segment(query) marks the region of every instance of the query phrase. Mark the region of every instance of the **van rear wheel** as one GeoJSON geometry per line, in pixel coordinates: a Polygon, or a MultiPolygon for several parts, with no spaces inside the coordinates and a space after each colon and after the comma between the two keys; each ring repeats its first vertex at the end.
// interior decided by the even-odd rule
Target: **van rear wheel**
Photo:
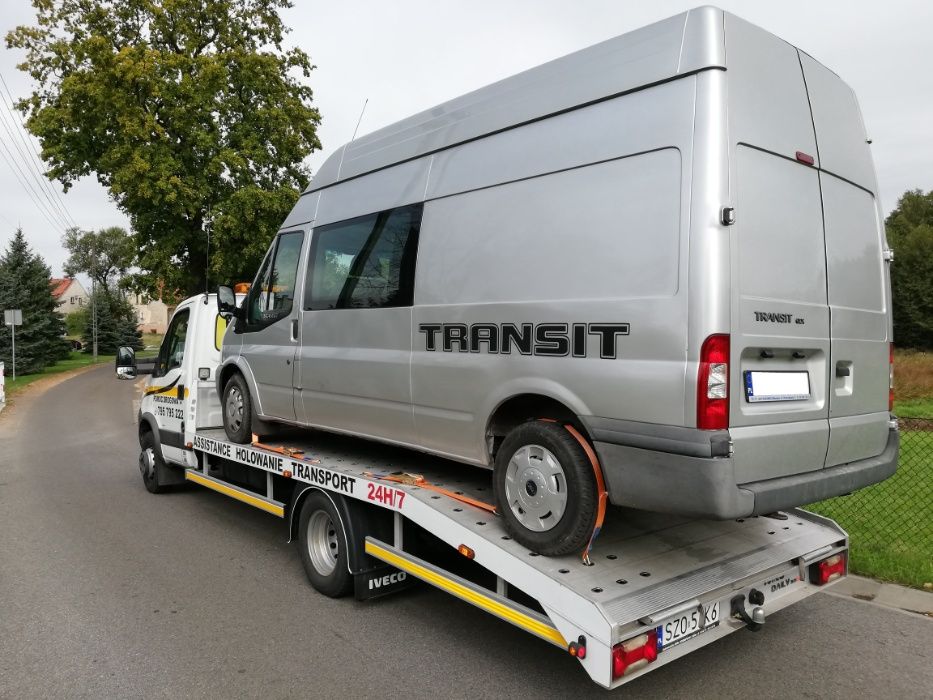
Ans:
{"type": "Polygon", "coordinates": [[[508,433],[496,456],[494,477],[498,510],[504,520],[507,531],[518,542],[532,551],[545,555],[556,556],[582,551],[591,536],[597,515],[598,495],[596,481],[590,461],[579,442],[560,424],[546,421],[531,421],[518,426],[508,433]]]}
{"type": "Polygon", "coordinates": [[[233,442],[241,444],[250,443],[252,438],[252,410],[251,399],[248,388],[244,379],[240,374],[234,374],[224,387],[222,407],[223,411],[223,423],[226,435],[233,442]]]}

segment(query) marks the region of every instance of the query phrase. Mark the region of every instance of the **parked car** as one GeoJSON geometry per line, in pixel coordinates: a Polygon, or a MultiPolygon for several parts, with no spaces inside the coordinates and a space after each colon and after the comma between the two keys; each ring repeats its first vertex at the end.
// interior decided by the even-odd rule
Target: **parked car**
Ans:
{"type": "Polygon", "coordinates": [[[890,415],[891,306],[886,244],[868,140],[854,93],[838,76],[802,51],[729,13],[702,7],[575,53],[460,97],[349,143],[330,156],[282,225],[241,308],[223,288],[221,310],[236,319],[224,337],[218,382],[228,437],[242,443],[276,423],[315,427],[405,446],[494,471],[497,506],[515,540],[545,555],[582,549],[596,522],[600,473],[612,504],[721,520],[766,513],[852,491],[885,478],[895,470],[899,437],[890,415]]]}

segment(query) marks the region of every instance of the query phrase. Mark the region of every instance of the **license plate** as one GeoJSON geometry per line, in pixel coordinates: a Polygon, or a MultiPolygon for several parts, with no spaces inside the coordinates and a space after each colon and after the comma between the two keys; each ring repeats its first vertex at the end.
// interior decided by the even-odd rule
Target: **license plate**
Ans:
{"type": "Polygon", "coordinates": [[[785,372],[745,371],[745,389],[748,402],[793,401],[810,399],[810,393],[809,376],[808,372],[785,372]]]}
{"type": "Polygon", "coordinates": [[[718,601],[704,608],[702,616],[698,608],[693,609],[676,616],[660,624],[657,628],[659,644],[662,649],[683,641],[718,625],[720,620],[720,602],[718,601]]]}

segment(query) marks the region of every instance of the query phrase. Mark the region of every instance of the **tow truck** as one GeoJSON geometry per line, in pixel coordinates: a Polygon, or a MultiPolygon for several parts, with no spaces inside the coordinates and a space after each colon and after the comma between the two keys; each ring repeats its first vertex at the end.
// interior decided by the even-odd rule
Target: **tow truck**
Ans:
{"type": "Polygon", "coordinates": [[[334,597],[354,594],[360,600],[386,595],[421,580],[561,648],[599,685],[614,689],[738,630],[761,631],[768,616],[848,575],[848,534],[832,520],[800,509],[729,521],[708,521],[630,510],[614,514],[581,556],[544,557],[511,541],[491,504],[491,477],[485,470],[469,469],[436,457],[353,438],[309,430],[258,437],[250,445],[231,442],[225,436],[215,378],[226,321],[218,312],[216,294],[204,294],[184,300],[176,309],[153,368],[142,365],[131,348],[121,348],[116,359],[116,376],[126,379],[149,373],[138,410],[139,467],[146,489],[159,494],[191,481],[284,520],[288,539],[295,541],[308,579],[317,592],[334,597]]]}

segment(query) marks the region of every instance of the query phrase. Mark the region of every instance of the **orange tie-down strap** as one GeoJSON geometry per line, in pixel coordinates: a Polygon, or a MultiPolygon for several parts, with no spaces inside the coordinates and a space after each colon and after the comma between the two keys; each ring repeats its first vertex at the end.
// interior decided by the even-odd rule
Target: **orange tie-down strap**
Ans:
{"type": "Polygon", "coordinates": [[[280,454],[290,458],[296,458],[311,462],[317,462],[319,461],[304,457],[304,451],[296,448],[291,448],[284,446],[275,446],[266,444],[259,441],[259,437],[254,434],[251,446],[280,454]]]}
{"type": "MultiPolygon", "coordinates": [[[[598,500],[597,515],[593,531],[582,554],[583,563],[590,566],[589,554],[596,538],[600,533],[606,513],[608,496],[597,455],[585,438],[571,425],[565,423],[564,427],[579,443],[587,456],[593,469],[598,491],[598,500]]],[[[364,472],[365,476],[395,483],[411,485],[443,495],[455,500],[483,510],[497,515],[496,506],[459,493],[432,484],[425,479],[423,475],[407,473],[398,473],[379,475],[372,472],[364,472]]],[[[253,446],[291,457],[313,462],[319,461],[303,457],[303,451],[298,449],[264,444],[260,442],[258,436],[253,435],[253,446]]],[[[541,419],[550,422],[557,422],[550,419],[541,419]]]]}
{"type": "Polygon", "coordinates": [[[407,473],[396,473],[385,475],[380,475],[369,472],[364,472],[365,476],[391,482],[414,486],[438,493],[460,502],[473,506],[494,514],[496,510],[495,506],[459,493],[434,485],[427,481],[423,475],[407,473]]]}
{"type": "Polygon", "coordinates": [[[589,554],[596,538],[599,534],[604,521],[607,507],[608,496],[598,458],[592,447],[580,433],[569,424],[564,424],[565,428],[579,443],[589,459],[594,472],[598,491],[598,502],[597,515],[593,531],[586,547],[582,553],[582,560],[585,565],[591,565],[589,554]]]}

